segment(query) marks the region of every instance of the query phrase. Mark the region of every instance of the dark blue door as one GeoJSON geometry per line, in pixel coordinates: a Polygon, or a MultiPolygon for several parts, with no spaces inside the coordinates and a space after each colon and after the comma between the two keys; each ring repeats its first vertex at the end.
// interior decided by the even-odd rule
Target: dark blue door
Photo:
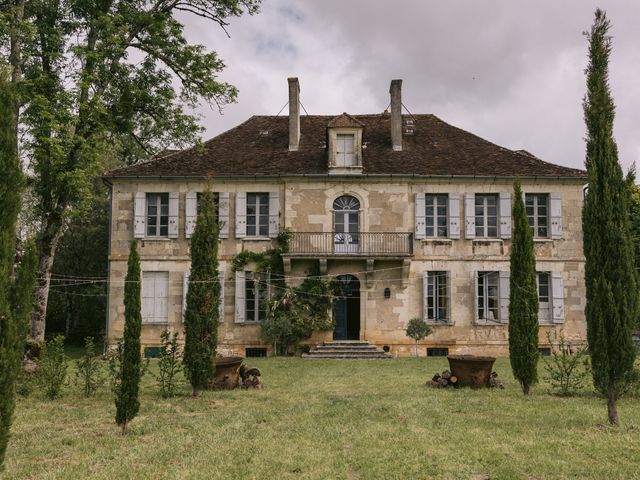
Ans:
{"type": "Polygon", "coordinates": [[[334,300],[333,309],[334,329],[333,340],[358,340],[360,333],[360,309],[359,280],[354,276],[348,274],[337,277],[339,284],[339,290],[334,300]]]}

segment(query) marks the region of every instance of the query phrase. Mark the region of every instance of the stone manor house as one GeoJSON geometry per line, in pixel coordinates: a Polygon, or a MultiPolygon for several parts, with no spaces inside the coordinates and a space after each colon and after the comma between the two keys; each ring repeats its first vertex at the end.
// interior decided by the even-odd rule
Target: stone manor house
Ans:
{"type": "Polygon", "coordinates": [[[466,353],[508,355],[509,252],[511,247],[513,179],[521,178],[529,223],[533,231],[538,274],[540,345],[548,347],[547,331],[555,338],[562,329],[572,344],[586,341],[584,266],[581,217],[586,172],[544,162],[526,151],[506,149],[453,126],[430,114],[402,114],[401,79],[390,82],[391,113],[329,116],[300,115],[298,79],[289,78],[289,116],[255,116],[195,148],[177,152],[150,161],[108,172],[104,177],[111,187],[111,223],[109,260],[108,337],[111,341],[122,336],[124,320],[123,294],[130,240],[138,238],[142,275],[142,344],[147,348],[157,347],[162,329],[182,332],[184,303],[189,269],[189,243],[196,223],[198,194],[209,182],[218,199],[220,279],[224,282],[219,350],[242,355],[263,354],[269,347],[260,340],[260,323],[265,317],[270,278],[253,272],[249,263],[245,271],[232,272],[231,261],[242,250],[262,251],[275,245],[275,238],[283,227],[292,231],[290,251],[283,257],[288,284],[299,284],[311,266],[340,280],[341,290],[333,305],[334,332],[320,332],[309,341],[313,344],[326,340],[363,340],[388,349],[394,355],[409,355],[414,343],[404,335],[409,319],[419,317],[433,326],[433,332],[421,345],[421,354],[466,353]]]}

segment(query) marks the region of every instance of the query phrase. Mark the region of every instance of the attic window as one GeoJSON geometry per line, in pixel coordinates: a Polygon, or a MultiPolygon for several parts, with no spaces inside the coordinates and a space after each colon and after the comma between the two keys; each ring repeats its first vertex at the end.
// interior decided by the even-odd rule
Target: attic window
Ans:
{"type": "Polygon", "coordinates": [[[337,134],[336,139],[336,166],[341,167],[350,167],[355,165],[354,145],[355,141],[355,136],[352,134],[337,134]]]}

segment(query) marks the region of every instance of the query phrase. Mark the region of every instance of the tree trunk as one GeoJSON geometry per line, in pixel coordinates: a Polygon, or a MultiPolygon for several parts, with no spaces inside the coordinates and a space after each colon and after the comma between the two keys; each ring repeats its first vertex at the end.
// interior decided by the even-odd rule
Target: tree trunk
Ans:
{"type": "Polygon", "coordinates": [[[530,384],[528,383],[522,383],[522,388],[524,396],[525,395],[529,395],[530,393],[530,384]]]}
{"type": "Polygon", "coordinates": [[[610,383],[608,387],[607,396],[608,418],[609,423],[613,425],[619,425],[619,419],[617,409],[617,395],[615,387],[613,383],[610,383]]]}
{"type": "Polygon", "coordinates": [[[45,335],[47,306],[51,275],[56,250],[59,240],[62,235],[62,229],[58,226],[53,233],[42,238],[40,244],[37,282],[34,294],[34,309],[32,313],[31,330],[31,337],[40,342],[44,341],[45,335]]]}

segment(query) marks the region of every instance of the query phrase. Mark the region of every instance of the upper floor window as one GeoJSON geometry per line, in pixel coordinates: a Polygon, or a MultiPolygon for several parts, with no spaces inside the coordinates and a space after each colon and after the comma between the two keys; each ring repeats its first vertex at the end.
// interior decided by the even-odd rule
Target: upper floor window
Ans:
{"type": "Polygon", "coordinates": [[[350,167],[356,165],[354,152],[355,136],[352,134],[336,134],[336,166],[341,167],[350,167]]]}
{"type": "Polygon", "coordinates": [[[494,194],[475,194],[475,237],[498,238],[498,195],[494,194]]]}
{"type": "Polygon", "coordinates": [[[444,194],[425,194],[425,233],[427,237],[448,237],[448,195],[444,194]]]}
{"type": "Polygon", "coordinates": [[[549,194],[525,194],[525,206],[529,224],[532,229],[533,235],[535,237],[545,238],[549,236],[549,194]]]}
{"type": "Polygon", "coordinates": [[[247,193],[246,208],[246,236],[269,236],[269,193],[247,193]]]}
{"type": "Polygon", "coordinates": [[[146,198],[146,209],[147,217],[146,221],[147,227],[146,235],[150,237],[167,237],[169,233],[169,193],[147,193],[146,198]]]}

